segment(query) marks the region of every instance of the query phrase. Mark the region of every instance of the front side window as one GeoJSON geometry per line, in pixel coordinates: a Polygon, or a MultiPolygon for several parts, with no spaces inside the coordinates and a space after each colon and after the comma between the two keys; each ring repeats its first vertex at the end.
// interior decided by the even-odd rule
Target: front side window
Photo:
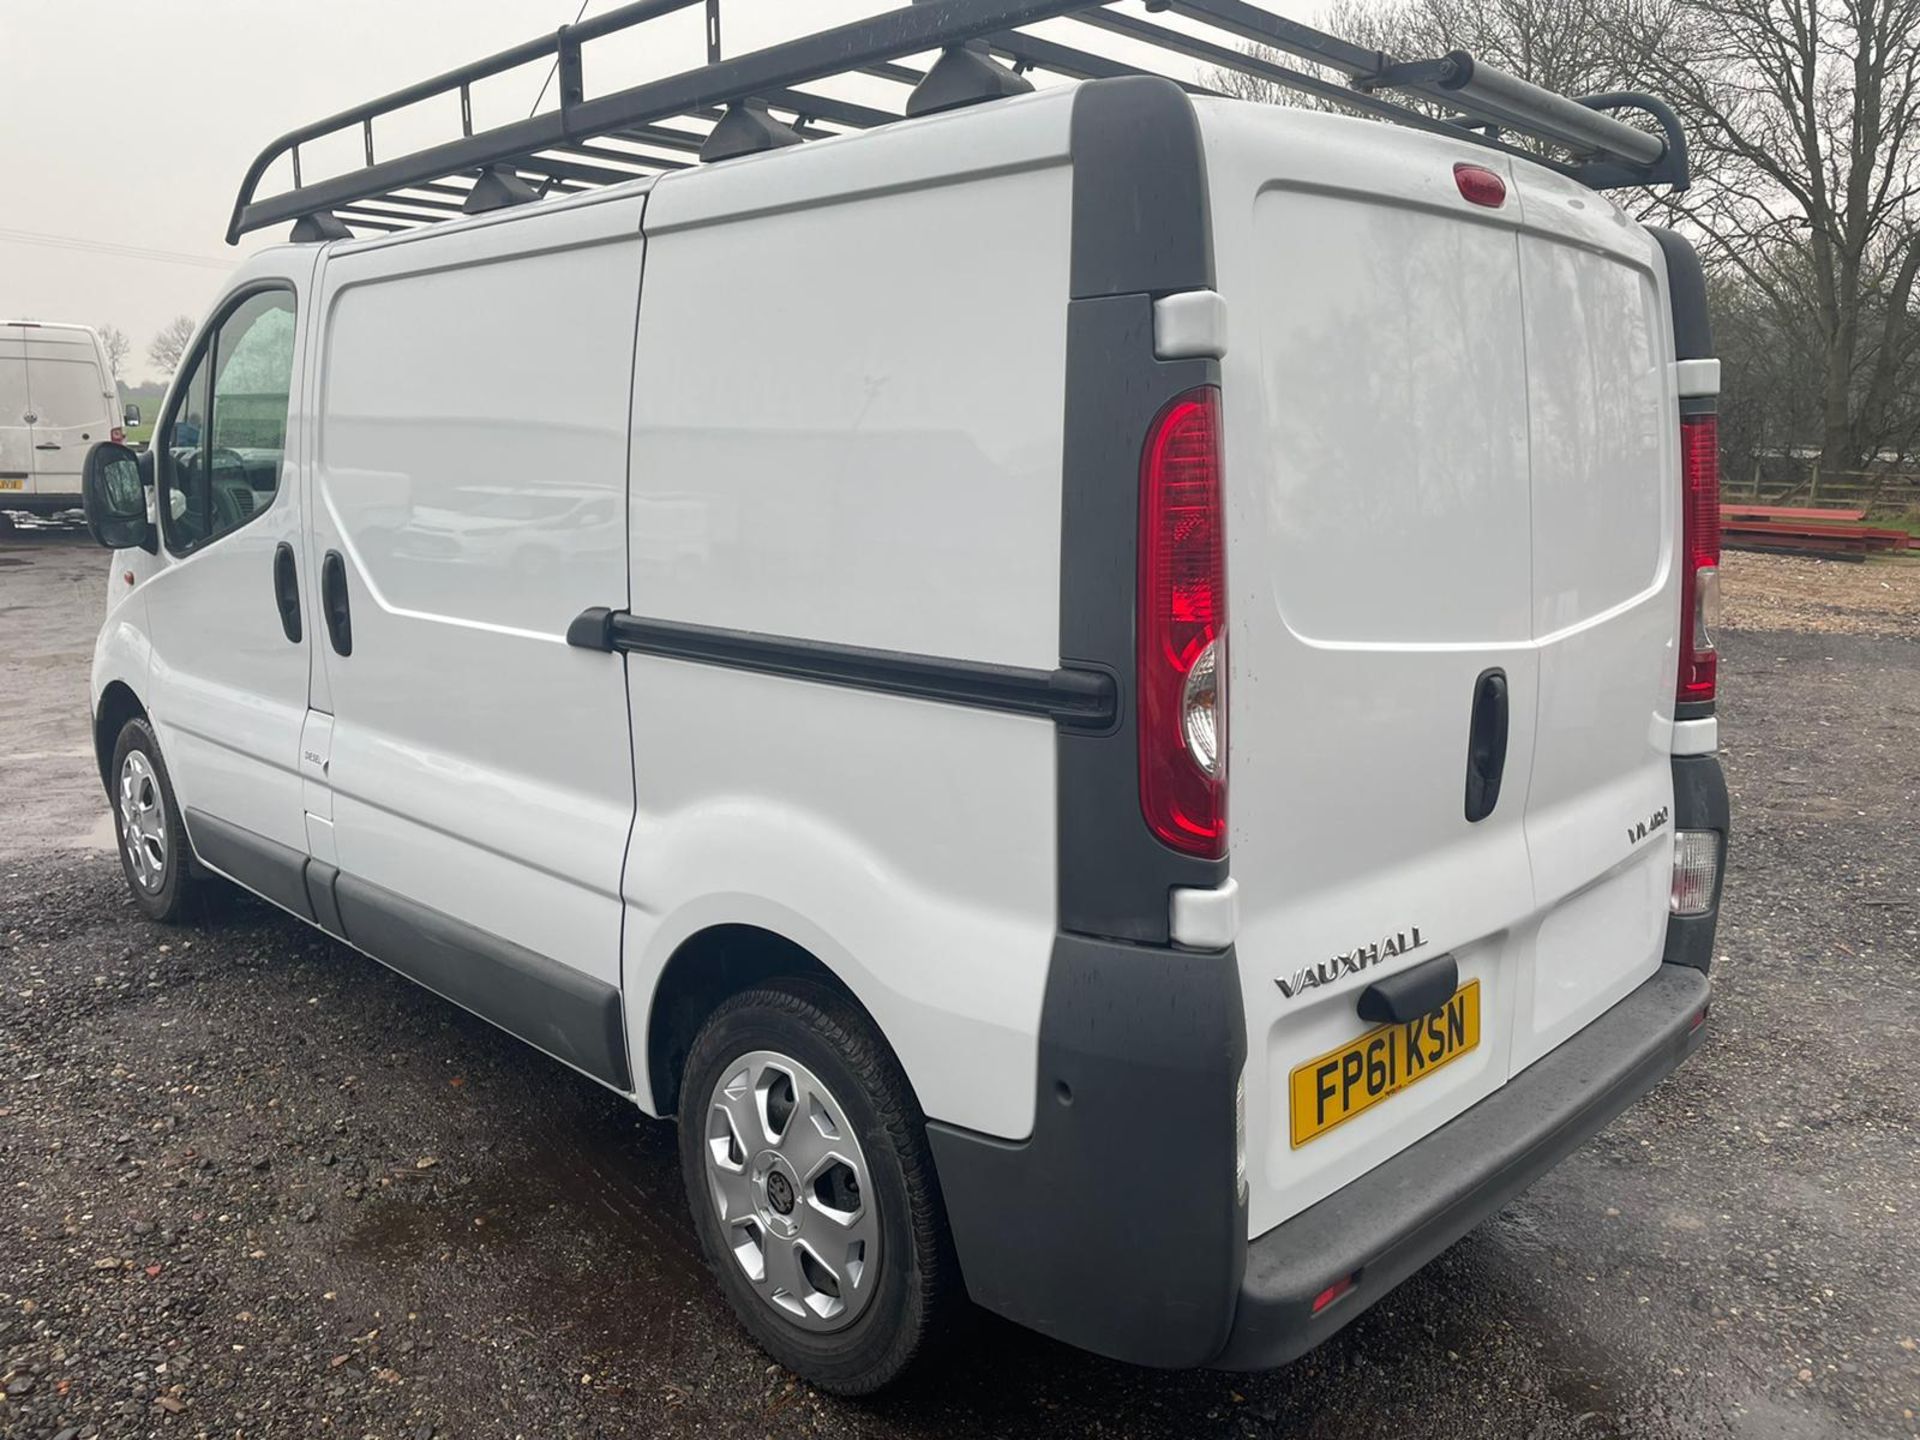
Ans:
{"type": "Polygon", "coordinates": [[[168,544],[177,553],[188,553],[238,528],[270,505],[278,488],[284,454],[295,340],[295,300],[288,290],[267,290],[248,296],[232,309],[197,350],[156,450],[168,544]]]}

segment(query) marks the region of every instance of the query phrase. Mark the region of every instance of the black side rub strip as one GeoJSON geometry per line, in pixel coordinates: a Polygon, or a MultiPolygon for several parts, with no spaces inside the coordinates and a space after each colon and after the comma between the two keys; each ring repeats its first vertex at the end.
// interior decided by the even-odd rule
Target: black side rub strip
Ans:
{"type": "Polygon", "coordinates": [[[1102,730],[1114,722],[1117,686],[1110,675],[1090,669],[1044,670],[967,661],[637,617],[596,606],[584,612],[568,627],[567,642],[575,647],[651,655],[871,691],[1054,719],[1064,725],[1102,730]]]}
{"type": "Polygon", "coordinates": [[[204,864],[485,1020],[619,1090],[631,1090],[620,990],[594,977],[359,878],[228,821],[189,808],[185,817],[192,849],[204,864]]]}

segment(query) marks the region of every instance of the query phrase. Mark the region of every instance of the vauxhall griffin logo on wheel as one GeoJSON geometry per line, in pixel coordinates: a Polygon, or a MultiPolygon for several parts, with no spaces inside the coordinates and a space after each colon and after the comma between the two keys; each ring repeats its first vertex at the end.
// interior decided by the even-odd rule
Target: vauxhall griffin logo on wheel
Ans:
{"type": "Polygon", "coordinates": [[[1292,1000],[1305,990],[1328,984],[1345,975],[1358,974],[1386,959],[1395,958],[1427,945],[1419,927],[1415,926],[1333,957],[1316,965],[1295,971],[1290,978],[1276,978],[1275,982],[1285,999],[1292,1000]]]}

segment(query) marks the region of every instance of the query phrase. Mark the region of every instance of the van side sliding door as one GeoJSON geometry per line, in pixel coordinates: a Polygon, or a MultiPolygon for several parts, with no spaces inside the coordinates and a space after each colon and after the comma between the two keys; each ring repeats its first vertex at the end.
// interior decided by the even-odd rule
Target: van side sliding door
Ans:
{"type": "Polygon", "coordinates": [[[330,927],[364,951],[607,1084],[630,1088],[620,1001],[620,869],[634,806],[626,695],[620,661],[564,643],[573,617],[626,591],[627,425],[642,252],[640,195],[626,194],[330,252],[320,289],[314,508],[308,558],[321,586],[313,736],[323,750],[332,853],[317,873],[330,927]]]}

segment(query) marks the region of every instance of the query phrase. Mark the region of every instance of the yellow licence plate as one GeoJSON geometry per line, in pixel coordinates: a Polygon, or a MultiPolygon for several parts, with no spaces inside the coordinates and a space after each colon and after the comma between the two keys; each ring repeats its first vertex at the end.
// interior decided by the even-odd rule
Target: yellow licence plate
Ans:
{"type": "Polygon", "coordinates": [[[1479,981],[1461,987],[1438,1012],[1412,1022],[1391,1024],[1372,1031],[1293,1069],[1290,1078],[1292,1147],[1298,1147],[1426,1077],[1477,1046],[1480,1039],[1479,981]]]}
{"type": "Polygon", "coordinates": [[[0,477],[0,490],[24,490],[26,481],[24,477],[0,477]]]}

